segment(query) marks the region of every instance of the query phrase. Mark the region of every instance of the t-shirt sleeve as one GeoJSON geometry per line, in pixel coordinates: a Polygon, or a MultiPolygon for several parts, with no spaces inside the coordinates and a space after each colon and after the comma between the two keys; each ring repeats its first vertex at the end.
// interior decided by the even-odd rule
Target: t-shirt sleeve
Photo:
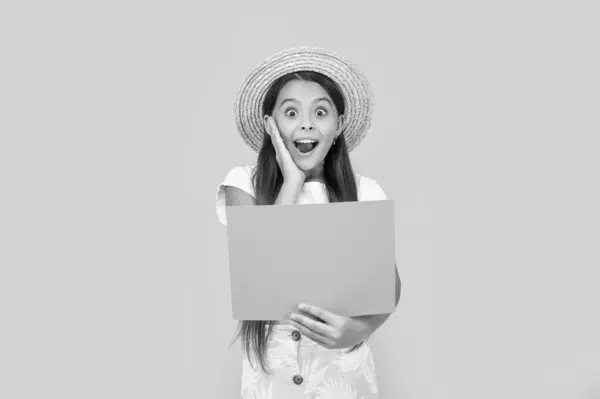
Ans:
{"type": "Polygon", "coordinates": [[[372,201],[387,200],[387,196],[384,191],[378,183],[374,180],[365,176],[361,176],[359,182],[359,201],[372,201]]]}
{"type": "Polygon", "coordinates": [[[255,197],[252,181],[252,168],[249,166],[234,166],[227,174],[224,180],[217,186],[216,205],[216,210],[218,219],[223,225],[227,225],[226,214],[226,202],[225,187],[228,186],[235,187],[247,193],[253,197],[255,197]]]}

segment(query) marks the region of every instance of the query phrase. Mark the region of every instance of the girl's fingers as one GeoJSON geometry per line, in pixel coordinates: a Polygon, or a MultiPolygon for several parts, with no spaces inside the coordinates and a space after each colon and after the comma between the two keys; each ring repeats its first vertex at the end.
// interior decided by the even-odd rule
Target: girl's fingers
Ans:
{"type": "Polygon", "coordinates": [[[277,154],[286,158],[287,159],[288,157],[284,142],[276,125],[273,118],[270,118],[271,124],[272,134],[272,138],[277,154]]]}
{"type": "Polygon", "coordinates": [[[266,132],[273,140],[273,128],[271,122],[271,118],[269,117],[267,117],[266,132]]]}
{"type": "Polygon", "coordinates": [[[285,154],[286,149],[278,129],[273,119],[271,117],[270,119],[271,127],[272,135],[271,135],[274,147],[275,147],[276,154],[279,156],[283,156],[283,154],[285,154]]]}
{"type": "Polygon", "coordinates": [[[267,125],[268,127],[267,132],[270,136],[273,142],[274,142],[276,138],[275,136],[276,136],[275,132],[273,119],[270,117],[268,117],[267,121],[267,125]]]}
{"type": "MultiPolygon", "coordinates": [[[[269,116],[268,122],[270,125],[271,134],[271,138],[276,154],[278,162],[285,163],[292,162],[291,157],[284,143],[279,131],[273,118],[269,116]]],[[[280,166],[283,171],[283,165],[280,164],[280,166]]]]}
{"type": "Polygon", "coordinates": [[[267,133],[271,138],[272,143],[277,155],[279,155],[279,146],[277,138],[277,130],[273,120],[271,117],[268,117],[267,122],[267,133]]]}
{"type": "Polygon", "coordinates": [[[290,315],[291,322],[292,321],[299,323],[308,328],[312,331],[326,337],[330,337],[334,332],[332,327],[324,322],[320,322],[300,313],[295,312],[290,315]]]}
{"type": "Polygon", "coordinates": [[[333,324],[339,321],[340,316],[321,308],[311,305],[303,304],[298,305],[298,309],[312,315],[313,316],[320,319],[329,324],[333,324]]]}
{"type": "Polygon", "coordinates": [[[334,343],[332,340],[312,330],[300,323],[290,320],[290,324],[296,328],[305,336],[309,338],[317,343],[322,346],[328,349],[333,347],[334,343]]]}
{"type": "Polygon", "coordinates": [[[270,120],[271,126],[272,136],[271,134],[272,137],[275,141],[278,146],[282,144],[281,137],[278,130],[276,125],[273,119],[271,117],[270,120]]]}

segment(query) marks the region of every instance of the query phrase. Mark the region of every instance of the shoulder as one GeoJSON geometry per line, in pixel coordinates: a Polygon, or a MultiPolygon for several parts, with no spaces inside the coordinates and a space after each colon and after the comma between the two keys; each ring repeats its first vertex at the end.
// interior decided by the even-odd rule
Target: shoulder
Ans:
{"type": "Polygon", "coordinates": [[[227,173],[224,179],[217,185],[216,202],[216,210],[219,221],[223,224],[226,224],[226,207],[228,202],[227,195],[228,192],[235,192],[237,191],[228,189],[232,187],[235,189],[240,190],[254,198],[255,196],[252,178],[253,172],[254,174],[255,165],[247,164],[233,166],[227,173]]]}
{"type": "Polygon", "coordinates": [[[219,186],[221,189],[227,187],[234,187],[239,189],[255,197],[252,179],[255,168],[255,165],[249,164],[244,165],[237,165],[232,167],[227,173],[224,179],[220,182],[219,186]]]}
{"type": "Polygon", "coordinates": [[[356,174],[356,178],[358,189],[358,197],[359,201],[371,201],[386,200],[387,196],[381,186],[372,178],[358,174],[356,174]]]}

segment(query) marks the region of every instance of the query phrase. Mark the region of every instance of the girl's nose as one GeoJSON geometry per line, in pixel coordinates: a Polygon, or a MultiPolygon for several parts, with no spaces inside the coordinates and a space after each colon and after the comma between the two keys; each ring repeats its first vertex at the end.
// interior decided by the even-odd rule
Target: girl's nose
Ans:
{"type": "Polygon", "coordinates": [[[301,129],[304,130],[312,131],[314,128],[311,122],[310,121],[306,121],[302,124],[301,129]]]}

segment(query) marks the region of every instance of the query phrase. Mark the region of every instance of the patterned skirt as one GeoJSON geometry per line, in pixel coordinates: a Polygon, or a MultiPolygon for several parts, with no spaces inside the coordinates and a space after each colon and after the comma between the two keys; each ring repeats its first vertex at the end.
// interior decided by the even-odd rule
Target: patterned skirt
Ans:
{"type": "Polygon", "coordinates": [[[375,368],[368,340],[358,349],[350,353],[345,349],[341,350],[324,348],[314,341],[300,334],[300,332],[290,325],[281,324],[271,326],[271,334],[267,343],[267,369],[271,374],[264,373],[258,361],[253,359],[254,369],[245,354],[243,358],[241,397],[245,399],[379,399],[375,368]]]}

